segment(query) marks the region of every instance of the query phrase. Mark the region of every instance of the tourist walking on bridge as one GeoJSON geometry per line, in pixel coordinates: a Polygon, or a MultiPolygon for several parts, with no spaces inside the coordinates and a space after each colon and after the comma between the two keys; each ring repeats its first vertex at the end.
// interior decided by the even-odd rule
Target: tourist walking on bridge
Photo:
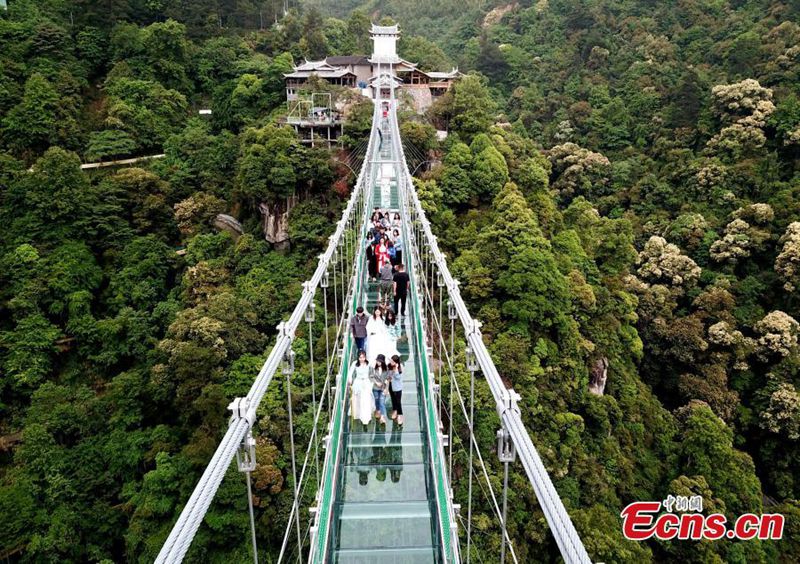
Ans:
{"type": "Polygon", "coordinates": [[[367,327],[369,320],[368,316],[366,315],[362,306],[357,306],[356,315],[351,318],[350,323],[351,332],[355,342],[355,347],[356,351],[366,351],[367,327]]]}
{"type": "Polygon", "coordinates": [[[395,355],[391,357],[388,365],[389,381],[389,390],[392,407],[391,419],[395,420],[399,426],[403,424],[402,394],[403,384],[402,386],[403,371],[402,364],[399,355],[395,355]]]}
{"type": "Polygon", "coordinates": [[[391,263],[386,261],[381,268],[380,273],[380,281],[378,302],[388,307],[393,291],[393,285],[394,271],[391,263]]]}
{"type": "Polygon", "coordinates": [[[386,424],[386,414],[385,398],[388,394],[389,388],[389,380],[388,367],[385,361],[385,356],[382,354],[378,354],[374,365],[370,367],[369,378],[372,384],[372,390],[374,401],[375,417],[380,419],[380,424],[386,424]]]}
{"type": "Polygon", "coordinates": [[[402,263],[402,252],[403,248],[402,243],[402,237],[400,233],[399,229],[394,229],[393,234],[393,243],[395,251],[395,256],[392,263],[396,266],[402,263]]]}
{"type": "Polygon", "coordinates": [[[401,324],[397,322],[396,313],[390,308],[386,311],[385,320],[393,351],[390,354],[397,352],[397,342],[400,340],[402,332],[402,328],[401,324]]]}
{"type": "Polygon", "coordinates": [[[377,306],[374,311],[373,315],[369,318],[366,328],[367,334],[366,351],[370,364],[374,363],[376,358],[380,355],[393,354],[394,348],[388,332],[384,317],[382,306],[377,306]]]}
{"type": "Polygon", "coordinates": [[[375,253],[377,258],[378,268],[379,272],[383,265],[389,262],[388,241],[388,237],[382,236],[375,249],[375,253]]]}
{"type": "Polygon", "coordinates": [[[375,249],[372,235],[368,233],[366,243],[366,254],[368,269],[368,274],[371,282],[377,277],[377,258],[375,254],[375,249]]]}
{"type": "Polygon", "coordinates": [[[401,316],[405,316],[406,302],[408,290],[410,286],[410,279],[408,273],[405,272],[405,268],[403,264],[397,264],[397,271],[393,278],[394,302],[394,310],[397,315],[401,316]],[[399,305],[402,309],[398,309],[399,305]]]}
{"type": "Polygon", "coordinates": [[[351,393],[351,398],[350,413],[351,417],[358,420],[364,425],[369,424],[372,414],[373,399],[372,390],[372,383],[369,376],[370,368],[367,356],[364,350],[359,350],[357,360],[353,363],[348,380],[351,393]]]}

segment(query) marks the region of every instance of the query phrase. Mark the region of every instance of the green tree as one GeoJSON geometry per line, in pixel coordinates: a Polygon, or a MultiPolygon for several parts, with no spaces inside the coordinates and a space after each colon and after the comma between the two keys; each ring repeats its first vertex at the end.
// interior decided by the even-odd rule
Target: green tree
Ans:
{"type": "Polygon", "coordinates": [[[462,143],[453,145],[444,160],[440,183],[445,203],[452,206],[466,204],[473,195],[474,191],[470,172],[473,164],[472,155],[468,146],[462,143]]]}
{"type": "Polygon", "coordinates": [[[137,150],[160,150],[165,140],[173,133],[177,132],[186,119],[187,101],[185,96],[177,91],[168,89],[156,82],[125,77],[118,77],[106,82],[106,92],[108,96],[106,126],[110,129],[126,131],[137,144],[137,150]]]}
{"type": "Polygon", "coordinates": [[[64,114],[61,110],[59,94],[54,85],[39,73],[34,73],[26,82],[22,100],[8,112],[2,122],[3,130],[7,145],[18,154],[41,153],[51,145],[76,135],[78,129],[74,115],[64,114]]]}
{"type": "Polygon", "coordinates": [[[402,35],[398,44],[399,56],[413,63],[416,63],[419,69],[425,71],[450,71],[452,64],[447,56],[438,45],[424,37],[416,36],[408,36],[402,35]]]}
{"type": "Polygon", "coordinates": [[[432,115],[436,120],[448,123],[451,130],[456,133],[466,142],[471,142],[473,137],[478,134],[487,132],[494,119],[496,104],[490,95],[484,79],[477,74],[470,74],[462,77],[431,108],[432,115]]]}
{"type": "Polygon", "coordinates": [[[135,151],[137,144],[128,132],[119,130],[105,130],[91,133],[89,139],[89,144],[86,151],[86,158],[91,161],[99,161],[107,159],[111,160],[123,157],[131,154],[135,151]]]}
{"type": "Polygon", "coordinates": [[[306,14],[303,23],[303,34],[300,40],[300,48],[309,59],[314,60],[324,59],[328,52],[328,46],[323,28],[323,21],[320,12],[313,6],[306,14]]]}
{"type": "Polygon", "coordinates": [[[31,173],[19,177],[18,181],[12,184],[7,195],[7,204],[2,211],[7,224],[11,226],[9,239],[52,241],[83,238],[87,235],[98,201],[96,192],[91,186],[86,175],[80,169],[80,159],[74,154],[55,147],[49,149],[33,166],[31,173]]]}
{"type": "Polygon", "coordinates": [[[369,32],[371,24],[370,19],[364,11],[360,10],[353,10],[350,15],[347,21],[347,30],[352,39],[354,46],[353,54],[362,54],[366,55],[371,53],[371,42],[369,36],[369,32]]]}
{"type": "Polygon", "coordinates": [[[472,186],[475,188],[477,197],[487,200],[493,198],[508,181],[509,177],[508,168],[505,160],[501,153],[495,148],[490,146],[484,149],[478,154],[473,154],[473,167],[471,172],[472,186]]]}
{"type": "Polygon", "coordinates": [[[683,474],[703,476],[714,494],[724,502],[727,514],[736,516],[749,512],[760,514],[762,510],[762,498],[761,485],[755,473],[752,460],[749,456],[733,447],[733,432],[725,423],[712,412],[708,405],[702,402],[693,402],[680,411],[678,418],[681,423],[681,439],[679,451],[683,474]]]}
{"type": "Polygon", "coordinates": [[[61,331],[51,323],[42,314],[35,313],[21,319],[16,325],[13,330],[0,333],[0,345],[2,352],[3,371],[10,379],[3,387],[30,389],[42,382],[50,373],[57,350],[55,342],[61,335],[61,331]]]}

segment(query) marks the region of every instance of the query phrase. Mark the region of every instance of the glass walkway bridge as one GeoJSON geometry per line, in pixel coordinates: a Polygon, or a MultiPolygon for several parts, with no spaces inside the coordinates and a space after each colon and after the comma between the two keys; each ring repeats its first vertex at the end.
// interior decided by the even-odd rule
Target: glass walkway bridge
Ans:
{"type": "Polygon", "coordinates": [[[518,561],[505,525],[508,466],[520,460],[564,560],[583,563],[591,561],[522,423],[517,403],[519,396],[504,385],[482,340],[479,323],[470,316],[418,199],[405,160],[392,87],[389,99],[376,100],[367,154],[348,203],[311,280],[305,281],[303,294],[289,319],[279,325],[276,343],[246,397],[232,401],[229,427],[163,546],[156,562],[182,562],[233,459],[246,477],[251,526],[252,558],[257,563],[259,554],[249,474],[256,468],[254,430],[258,431],[257,409],[274,377],[285,377],[291,444],[293,502],[278,561],[303,560],[314,563],[437,563],[470,561],[473,483],[478,477],[472,467],[482,467],[503,538],[497,561],[518,561]],[[348,376],[356,354],[354,341],[348,333],[348,322],[359,305],[369,312],[378,301],[377,285],[368,283],[365,246],[374,208],[401,214],[404,263],[412,281],[398,349],[403,363],[403,426],[388,419],[385,425],[373,419],[367,426],[349,416],[348,376]],[[479,445],[471,431],[467,438],[469,454],[468,476],[469,494],[465,508],[454,500],[450,481],[453,475],[453,415],[459,406],[470,431],[474,420],[474,380],[482,374],[496,403],[499,426],[496,444],[479,445]],[[295,445],[291,396],[295,357],[292,345],[296,329],[308,323],[314,425],[308,444],[295,445]],[[491,489],[480,449],[495,451],[506,471],[501,503],[491,489]],[[470,374],[469,398],[464,400],[453,372],[456,334],[465,344],[463,363],[470,374]],[[449,370],[449,417],[443,419],[443,378],[449,370]],[[313,326],[324,315],[324,333],[314,347],[313,326]],[[325,340],[325,359],[314,356],[325,340]]]}
{"type": "MultiPolygon", "coordinates": [[[[406,316],[402,321],[402,336],[397,346],[403,361],[403,399],[404,423],[401,427],[391,419],[383,426],[375,419],[367,426],[347,416],[348,403],[337,405],[332,437],[334,444],[323,479],[326,487],[321,498],[315,560],[343,563],[391,562],[399,564],[428,563],[457,560],[450,534],[454,527],[453,512],[449,502],[444,453],[438,436],[432,385],[419,313],[421,309],[413,285],[406,316]]],[[[376,151],[378,157],[371,162],[371,207],[400,213],[398,154],[392,142],[389,120],[381,118],[382,141],[376,151]]],[[[366,283],[366,256],[362,253],[358,267],[358,289],[352,296],[351,315],[360,304],[370,313],[378,303],[378,285],[366,283]]],[[[345,350],[345,357],[351,362],[356,358],[351,339],[345,350]]],[[[413,253],[404,256],[409,272],[414,270],[413,253]]],[[[338,386],[345,387],[347,378],[342,378],[338,386]]],[[[409,240],[409,233],[403,233],[403,240],[409,240]]],[[[387,410],[393,409],[388,399],[387,410]]]]}

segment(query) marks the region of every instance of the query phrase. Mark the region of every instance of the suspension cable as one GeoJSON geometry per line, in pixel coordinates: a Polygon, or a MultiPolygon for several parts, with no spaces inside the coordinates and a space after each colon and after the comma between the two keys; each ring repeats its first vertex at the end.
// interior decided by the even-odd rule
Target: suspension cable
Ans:
{"type": "Polygon", "coordinates": [[[296,522],[298,546],[301,546],[301,532],[299,518],[299,511],[294,511],[298,503],[299,488],[296,465],[296,458],[294,434],[292,398],[291,388],[292,390],[291,377],[294,371],[294,352],[289,348],[286,360],[287,365],[284,369],[286,383],[287,405],[289,427],[293,483],[294,493],[293,508],[296,518],[296,522]]]}
{"type": "MultiPolygon", "coordinates": [[[[474,446],[476,454],[489,490],[494,511],[501,523],[503,520],[493,487],[489,478],[488,471],[479,446],[473,433],[470,433],[470,440],[471,446],[474,446]]],[[[454,356],[448,353],[445,348],[446,361],[450,369],[450,378],[451,390],[455,387],[455,397],[458,397],[462,413],[464,417],[465,421],[469,422],[469,417],[464,399],[457,380],[455,376],[454,365],[454,356]]],[[[505,540],[509,544],[514,562],[518,562],[508,533],[504,531],[505,540]]],[[[452,401],[453,395],[450,396],[451,406],[449,416],[451,421],[450,430],[452,437],[454,416],[453,414],[452,401]]],[[[426,299],[431,300],[430,293],[426,291],[426,299]]],[[[452,333],[451,335],[451,342],[455,341],[452,333]]],[[[437,328],[441,327],[437,318],[437,328]]],[[[488,501],[489,499],[484,490],[484,495],[488,501]]],[[[451,474],[452,472],[452,455],[451,457],[451,474]]],[[[479,481],[478,484],[483,488],[479,481]]]]}
{"type": "MultiPolygon", "coordinates": [[[[324,405],[329,395],[328,391],[329,389],[330,376],[329,374],[324,383],[323,391],[316,412],[312,432],[311,439],[307,448],[304,461],[301,472],[299,481],[301,485],[307,484],[305,478],[312,442],[316,443],[318,439],[318,425],[320,420],[324,405]]],[[[297,509],[297,505],[293,504],[287,523],[280,553],[278,558],[278,562],[282,562],[294,520],[294,513],[297,509]]]]}
{"type": "Polygon", "coordinates": [[[252,540],[253,558],[254,564],[258,564],[258,557],[256,536],[255,523],[252,492],[251,485],[251,471],[246,471],[246,481],[248,501],[249,515],[252,540]]]}
{"type": "MultiPolygon", "coordinates": [[[[313,301],[306,312],[306,320],[308,324],[309,354],[310,371],[312,394],[312,408],[314,413],[317,414],[316,382],[315,384],[314,354],[313,325],[315,318],[315,304],[313,301]]],[[[319,468],[319,456],[317,443],[314,440],[315,478],[318,490],[320,481],[319,468]]],[[[315,433],[318,421],[315,414],[315,419],[314,424],[315,428],[311,441],[315,433]]]]}
{"type": "MultiPolygon", "coordinates": [[[[327,249],[321,256],[316,269],[287,322],[281,323],[275,345],[261,368],[246,397],[232,403],[230,407],[233,412],[228,428],[156,558],[157,564],[180,562],[184,557],[226,473],[228,466],[255,423],[257,410],[285,353],[289,349],[294,338],[294,333],[313,298],[314,290],[319,286],[333,259],[333,252],[343,238],[345,221],[340,221],[335,233],[330,237],[327,249]]],[[[342,214],[343,220],[358,211],[356,204],[359,200],[365,187],[363,167],[354,189],[342,214]]]]}

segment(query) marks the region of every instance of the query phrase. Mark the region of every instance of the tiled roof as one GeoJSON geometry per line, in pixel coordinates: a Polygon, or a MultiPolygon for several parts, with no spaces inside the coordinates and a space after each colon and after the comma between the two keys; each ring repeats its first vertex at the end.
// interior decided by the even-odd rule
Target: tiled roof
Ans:
{"type": "Polygon", "coordinates": [[[350,56],[333,56],[327,57],[326,62],[330,65],[341,65],[345,66],[350,65],[369,65],[370,63],[366,55],[352,55],[350,56]]]}
{"type": "Polygon", "coordinates": [[[399,30],[398,25],[388,26],[381,26],[373,24],[370,31],[373,34],[399,34],[399,30]]]}
{"type": "Polygon", "coordinates": [[[348,75],[356,76],[354,73],[346,69],[335,69],[331,70],[323,69],[313,69],[311,70],[297,70],[294,72],[282,75],[286,78],[306,78],[312,75],[316,75],[323,78],[339,78],[348,75]]]}

